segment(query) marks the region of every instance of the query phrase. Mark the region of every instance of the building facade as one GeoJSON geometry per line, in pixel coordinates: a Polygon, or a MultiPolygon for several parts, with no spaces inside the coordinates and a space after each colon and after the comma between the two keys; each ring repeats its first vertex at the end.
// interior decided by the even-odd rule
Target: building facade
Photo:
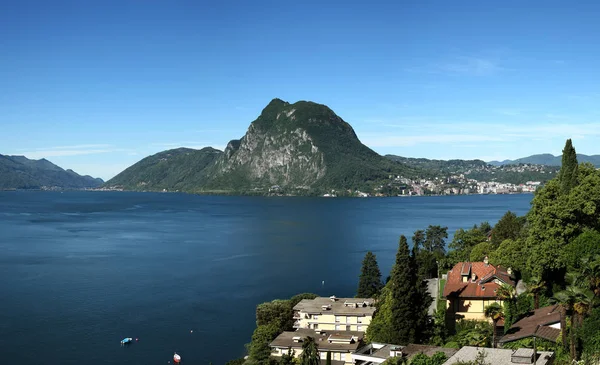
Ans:
{"type": "Polygon", "coordinates": [[[337,298],[334,296],[328,298],[320,297],[311,300],[305,299],[299,302],[294,308],[294,327],[298,329],[327,330],[325,331],[345,331],[366,332],[375,311],[374,300],[367,298],[337,298]]]}
{"type": "Polygon", "coordinates": [[[488,320],[484,314],[485,307],[495,302],[502,305],[502,301],[497,299],[497,289],[504,284],[515,287],[515,282],[510,269],[506,270],[501,267],[489,264],[487,258],[482,262],[459,262],[448,272],[446,285],[445,283],[443,294],[447,301],[447,318],[452,321],[459,319],[478,320],[488,320]]]}

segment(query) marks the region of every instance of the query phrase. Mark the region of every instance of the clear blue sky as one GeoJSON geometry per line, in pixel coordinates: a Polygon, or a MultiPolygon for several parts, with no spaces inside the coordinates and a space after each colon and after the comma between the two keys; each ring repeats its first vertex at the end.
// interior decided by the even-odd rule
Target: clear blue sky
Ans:
{"type": "Polygon", "coordinates": [[[47,159],[80,173],[109,178],[143,157],[168,148],[213,146],[222,149],[230,139],[240,138],[265,105],[276,96],[287,101],[309,100],[326,104],[354,127],[361,141],[378,152],[414,157],[502,159],[547,152],[559,154],[566,138],[572,137],[578,153],[600,154],[600,1],[355,1],[245,1],[121,0],[27,1],[1,1],[0,10],[0,153],[47,159]]]}

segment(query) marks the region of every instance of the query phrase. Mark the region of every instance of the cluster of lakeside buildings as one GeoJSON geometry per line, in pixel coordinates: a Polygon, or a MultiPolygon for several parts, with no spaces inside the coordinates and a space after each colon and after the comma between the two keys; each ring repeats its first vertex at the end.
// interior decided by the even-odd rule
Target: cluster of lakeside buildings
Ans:
{"type": "MultiPolygon", "coordinates": [[[[302,346],[307,337],[312,337],[317,345],[322,364],[326,363],[327,353],[331,353],[332,365],[378,365],[393,357],[402,357],[409,360],[420,353],[430,356],[442,351],[449,359],[443,365],[451,365],[461,361],[474,361],[481,352],[485,354],[487,362],[497,365],[524,364],[552,365],[555,357],[553,352],[522,348],[516,350],[501,348],[480,348],[468,346],[457,349],[415,344],[406,345],[365,342],[365,333],[375,314],[375,298],[339,298],[332,296],[301,300],[294,308],[294,331],[283,332],[270,343],[271,355],[277,358],[292,352],[297,359],[302,353],[302,346]]],[[[503,284],[517,286],[510,269],[505,269],[489,264],[486,259],[482,262],[461,262],[448,272],[442,295],[446,301],[447,321],[454,322],[461,319],[488,320],[484,314],[484,308],[492,302],[502,303],[496,296],[496,290],[503,284]]],[[[508,334],[500,338],[499,345],[529,337],[542,338],[556,343],[560,335],[560,316],[557,306],[549,306],[537,310],[514,324],[508,334]]],[[[504,324],[498,323],[497,333],[504,324]]]]}

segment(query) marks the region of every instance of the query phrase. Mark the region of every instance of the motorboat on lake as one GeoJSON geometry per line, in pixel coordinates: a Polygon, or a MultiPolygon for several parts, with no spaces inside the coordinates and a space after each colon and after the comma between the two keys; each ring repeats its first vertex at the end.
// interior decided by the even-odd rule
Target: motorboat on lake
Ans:
{"type": "Polygon", "coordinates": [[[123,338],[125,339],[121,340],[121,345],[129,344],[133,342],[133,339],[131,338],[123,338]]]}

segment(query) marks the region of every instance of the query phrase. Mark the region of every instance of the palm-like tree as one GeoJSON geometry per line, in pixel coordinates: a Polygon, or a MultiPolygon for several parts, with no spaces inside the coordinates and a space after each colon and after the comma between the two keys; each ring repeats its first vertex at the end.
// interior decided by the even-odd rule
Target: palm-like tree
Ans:
{"type": "Polygon", "coordinates": [[[533,295],[534,299],[534,309],[539,309],[539,296],[541,292],[545,290],[546,286],[546,282],[544,281],[539,277],[533,277],[529,282],[527,286],[528,287],[528,291],[533,295]]]}
{"type": "Polygon", "coordinates": [[[592,256],[588,256],[581,259],[581,275],[578,280],[582,285],[584,281],[588,281],[589,287],[597,297],[600,297],[600,255],[594,255],[592,256]]]}
{"type": "Polygon", "coordinates": [[[496,345],[496,332],[497,322],[504,317],[503,308],[497,303],[493,303],[485,307],[484,312],[485,317],[491,319],[493,322],[493,336],[492,345],[495,349],[496,345]]]}
{"type": "Polygon", "coordinates": [[[496,291],[496,297],[501,300],[505,301],[509,300],[513,300],[516,296],[516,290],[513,286],[506,284],[502,284],[496,291]]]}
{"type": "Polygon", "coordinates": [[[300,365],[320,365],[320,358],[318,348],[318,346],[313,337],[308,336],[304,340],[302,347],[303,351],[300,357],[300,365]]]}
{"type": "MultiPolygon", "coordinates": [[[[577,287],[571,285],[564,290],[560,292],[556,293],[554,297],[550,298],[551,303],[559,304],[560,308],[561,337],[563,345],[566,349],[568,345],[567,340],[567,328],[566,321],[567,317],[571,317],[571,323],[573,323],[573,310],[579,294],[577,287]]],[[[574,332],[572,329],[571,334],[571,355],[573,358],[575,357],[573,343],[573,338],[574,332]]]]}

